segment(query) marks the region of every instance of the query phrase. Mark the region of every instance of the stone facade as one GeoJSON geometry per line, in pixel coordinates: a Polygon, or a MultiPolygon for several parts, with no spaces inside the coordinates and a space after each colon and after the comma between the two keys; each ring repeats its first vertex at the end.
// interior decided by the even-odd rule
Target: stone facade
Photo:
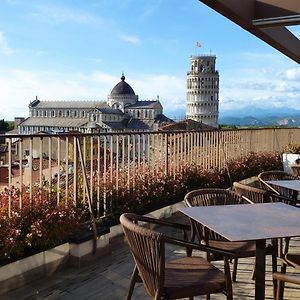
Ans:
{"type": "Polygon", "coordinates": [[[190,119],[216,127],[218,126],[219,104],[219,73],[215,70],[216,56],[212,55],[205,55],[201,56],[191,56],[191,68],[187,74],[187,105],[186,118],[190,119]]]}
{"type": "Polygon", "coordinates": [[[148,131],[157,131],[161,125],[168,124],[174,122],[163,114],[163,109],[159,100],[149,101],[140,101],[132,88],[125,80],[125,76],[122,75],[121,80],[112,90],[108,96],[107,101],[42,101],[37,98],[29,104],[29,117],[18,125],[18,133],[23,134],[33,134],[41,132],[54,133],[77,131],[85,133],[100,132],[148,131]]]}

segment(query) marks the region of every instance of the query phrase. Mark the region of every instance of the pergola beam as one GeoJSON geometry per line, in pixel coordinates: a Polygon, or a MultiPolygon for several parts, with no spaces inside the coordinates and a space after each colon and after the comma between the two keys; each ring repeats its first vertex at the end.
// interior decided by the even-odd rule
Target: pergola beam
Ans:
{"type": "Polygon", "coordinates": [[[300,64],[300,40],[292,34],[285,26],[296,25],[300,24],[300,0],[217,0],[199,0],[221,14],[270,45],[300,64]]]}
{"type": "Polygon", "coordinates": [[[290,17],[294,15],[299,15],[300,13],[300,8],[299,1],[295,0],[256,0],[255,2],[255,6],[254,19],[280,18],[281,17],[290,17]]]}
{"type": "Polygon", "coordinates": [[[253,25],[261,28],[268,27],[284,26],[299,25],[300,23],[300,5],[298,1],[292,0],[257,0],[255,4],[255,9],[254,14],[253,25]]]}

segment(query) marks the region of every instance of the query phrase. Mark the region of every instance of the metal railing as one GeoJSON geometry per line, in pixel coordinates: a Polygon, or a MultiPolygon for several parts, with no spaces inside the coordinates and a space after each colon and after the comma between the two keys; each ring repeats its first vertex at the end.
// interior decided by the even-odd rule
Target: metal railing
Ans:
{"type": "Polygon", "coordinates": [[[300,141],[300,128],[285,128],[283,129],[253,129],[222,131],[151,132],[111,133],[101,134],[9,135],[5,136],[8,151],[1,156],[2,165],[0,170],[7,175],[2,177],[1,189],[8,193],[8,215],[11,215],[12,199],[12,194],[18,192],[14,197],[14,201],[18,201],[18,208],[22,208],[24,196],[28,198],[30,203],[34,197],[41,197],[46,194],[56,197],[57,204],[72,202],[76,204],[87,199],[93,204],[97,216],[104,216],[111,206],[111,201],[117,201],[118,196],[131,191],[139,192],[139,179],[141,175],[161,174],[175,177],[188,165],[197,165],[204,169],[215,168],[224,168],[227,161],[252,153],[281,151],[288,143],[296,143],[300,141]]]}

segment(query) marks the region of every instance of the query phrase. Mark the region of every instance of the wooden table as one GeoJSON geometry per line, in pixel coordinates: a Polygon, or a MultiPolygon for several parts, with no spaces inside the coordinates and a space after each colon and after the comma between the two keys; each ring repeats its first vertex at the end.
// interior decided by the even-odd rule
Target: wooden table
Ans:
{"type": "Polygon", "coordinates": [[[271,185],[275,185],[286,188],[291,189],[296,191],[300,191],[300,180],[274,180],[270,181],[267,181],[265,182],[271,185]]]}
{"type": "Polygon", "coordinates": [[[182,208],[179,210],[190,218],[196,221],[219,234],[230,241],[256,241],[255,289],[255,299],[260,300],[265,300],[265,271],[266,239],[290,237],[300,236],[300,209],[283,203],[278,202],[276,203],[250,204],[207,206],[182,208]]]}

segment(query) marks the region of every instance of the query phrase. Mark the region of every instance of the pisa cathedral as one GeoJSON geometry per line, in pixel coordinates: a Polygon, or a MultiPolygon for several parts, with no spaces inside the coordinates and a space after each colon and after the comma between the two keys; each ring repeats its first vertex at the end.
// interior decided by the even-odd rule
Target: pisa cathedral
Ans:
{"type": "Polygon", "coordinates": [[[131,86],[126,82],[123,74],[119,83],[113,88],[106,101],[42,101],[37,98],[29,104],[29,117],[20,123],[17,127],[19,134],[35,134],[40,132],[57,133],[76,131],[85,133],[108,132],[141,131],[157,131],[160,127],[175,122],[163,115],[163,108],[159,100],[149,101],[140,101],[131,86]]]}
{"type": "Polygon", "coordinates": [[[199,122],[201,122],[214,127],[218,127],[219,103],[219,73],[215,70],[216,56],[212,55],[204,55],[200,56],[191,56],[191,60],[190,69],[187,74],[187,101],[186,118],[199,122]]]}

